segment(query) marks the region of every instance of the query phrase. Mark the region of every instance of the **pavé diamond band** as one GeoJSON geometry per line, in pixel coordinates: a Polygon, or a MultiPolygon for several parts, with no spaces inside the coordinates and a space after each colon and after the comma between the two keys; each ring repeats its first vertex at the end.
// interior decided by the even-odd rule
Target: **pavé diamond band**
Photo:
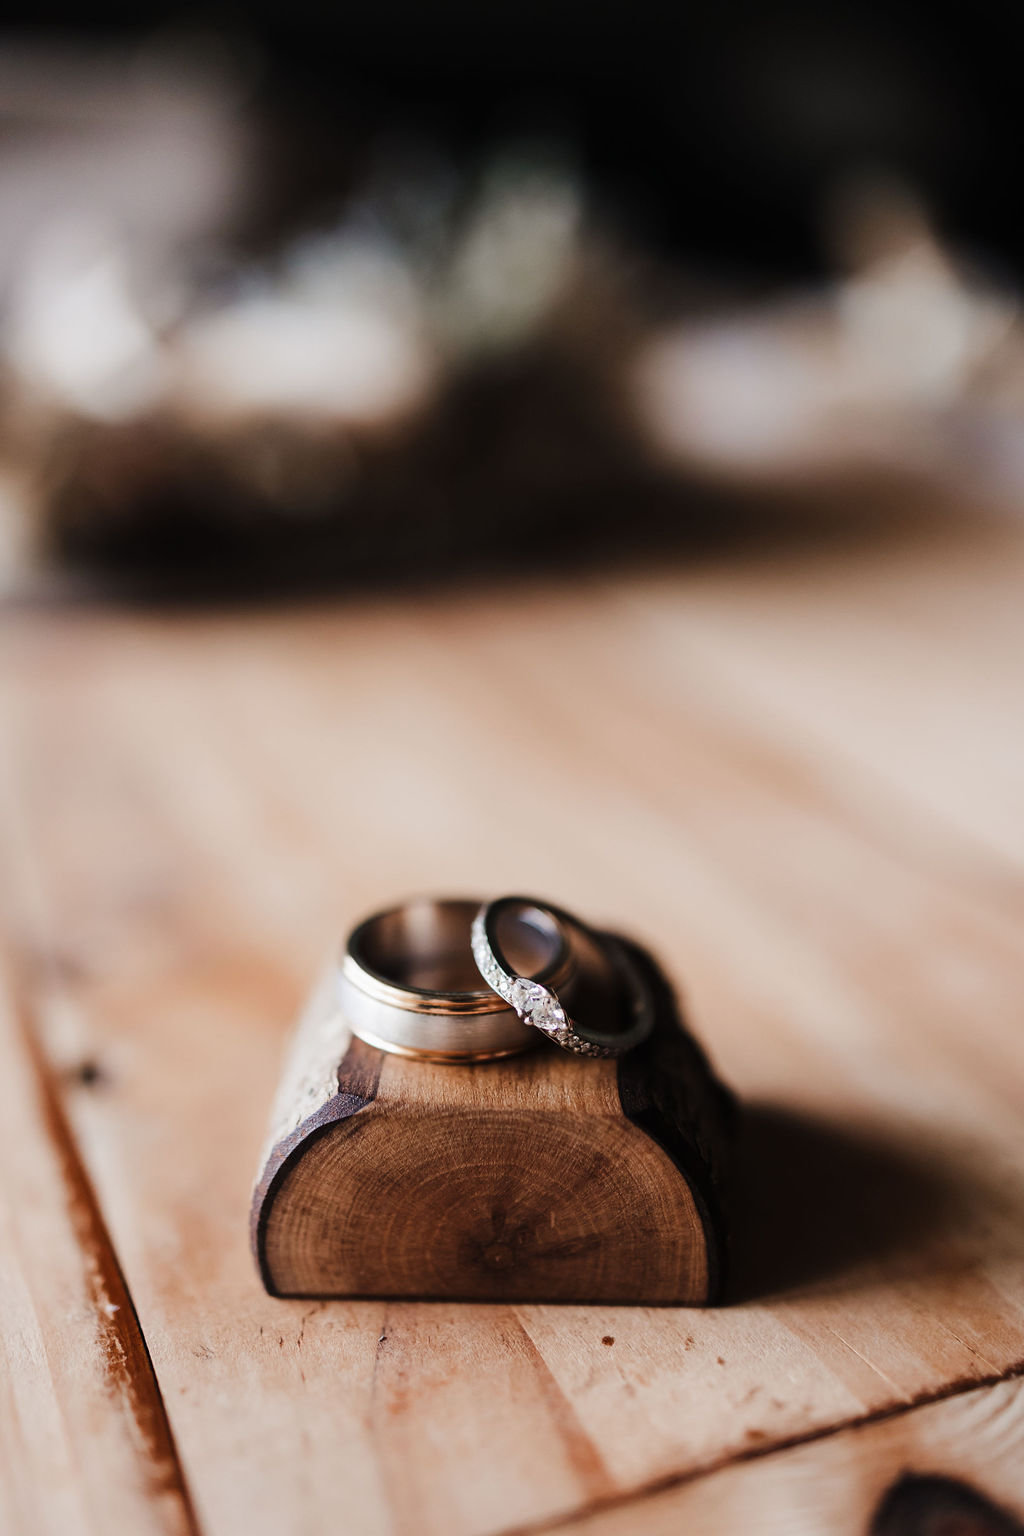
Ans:
{"type": "Polygon", "coordinates": [[[565,911],[528,897],[506,896],[481,905],[472,923],[472,952],[483,980],[513,1009],[526,1026],[539,1030],[566,1051],[591,1057],[620,1056],[645,1040],[654,1025],[654,1001],[646,982],[632,962],[626,946],[613,935],[595,933],[565,911]],[[558,984],[550,977],[522,975],[509,954],[508,923],[525,920],[549,932],[579,936],[585,944],[601,953],[614,981],[627,1022],[621,1030],[602,1031],[586,1028],[569,1016],[554,987],[558,984]]]}
{"type": "MultiPolygon", "coordinates": [[[[481,1061],[525,1051],[539,1043],[536,1031],[521,1020],[514,1008],[481,984],[470,947],[471,923],[480,901],[419,899],[371,916],[351,931],[337,976],[337,996],[342,1013],[351,1030],[370,1045],[397,1054],[428,1060],[455,1062],[481,1061]]],[[[562,925],[523,911],[513,921],[505,941],[526,974],[537,982],[571,989],[576,960],[562,925]]]]}

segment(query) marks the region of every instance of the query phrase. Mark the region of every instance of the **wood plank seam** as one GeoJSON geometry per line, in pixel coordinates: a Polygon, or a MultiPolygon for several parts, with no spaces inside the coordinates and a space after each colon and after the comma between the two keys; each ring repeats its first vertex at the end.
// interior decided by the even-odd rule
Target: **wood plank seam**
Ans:
{"type": "Polygon", "coordinates": [[[730,1467],[753,1461],[764,1461],[801,1447],[832,1439],[842,1434],[853,1434],[880,1423],[905,1417],[919,1410],[953,1399],[983,1392],[993,1387],[1024,1376],[1023,1357],[1004,1370],[985,1377],[972,1377],[949,1383],[939,1391],[922,1393],[908,1401],[883,1407],[806,1432],[743,1448],[681,1473],[666,1475],[626,1494],[596,1499],[586,1508],[552,1518],[506,1528],[501,1536],[545,1536],[549,1532],[571,1532],[600,1512],[640,1509],[647,1500],[668,1491],[701,1481],[730,1467]]]}
{"type": "Polygon", "coordinates": [[[80,1244],[93,1301],[110,1389],[124,1402],[136,1429],[140,1447],[148,1463],[148,1480],[154,1494],[170,1499],[176,1506],[175,1522],[182,1536],[203,1536],[172,1431],[162,1393],[139,1317],[91,1180],[81,1156],[33,1022],[23,964],[13,963],[10,952],[4,956],[12,1012],[34,1075],[41,1115],[61,1169],[69,1215],[80,1244]]]}

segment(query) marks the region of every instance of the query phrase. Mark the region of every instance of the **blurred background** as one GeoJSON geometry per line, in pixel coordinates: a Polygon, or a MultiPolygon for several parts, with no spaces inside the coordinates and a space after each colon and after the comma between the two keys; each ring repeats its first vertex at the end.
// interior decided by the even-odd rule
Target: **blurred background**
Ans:
{"type": "Polygon", "coordinates": [[[1014,177],[1020,122],[1013,9],[985,0],[967,18],[900,0],[877,11],[855,4],[605,5],[380,1],[371,7],[258,4],[237,10],[10,8],[0,43],[0,582],[7,593],[104,590],[141,597],[280,593],[541,565],[563,567],[767,536],[830,537],[938,512],[945,497],[1011,506],[1024,483],[1024,341],[1018,303],[1024,256],[1014,177]]]}

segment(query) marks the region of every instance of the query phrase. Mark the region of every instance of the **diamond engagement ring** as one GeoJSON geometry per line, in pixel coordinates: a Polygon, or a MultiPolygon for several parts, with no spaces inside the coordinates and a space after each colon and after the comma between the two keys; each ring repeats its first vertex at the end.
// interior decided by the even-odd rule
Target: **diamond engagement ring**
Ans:
{"type": "Polygon", "coordinates": [[[551,905],[520,896],[506,896],[481,905],[472,924],[472,952],[480,974],[489,987],[512,1008],[523,1023],[537,1029],[565,1050],[589,1057],[607,1058],[622,1055],[642,1042],[652,1030],[655,1006],[650,990],[630,958],[626,947],[614,935],[596,934],[571,915],[551,905]],[[626,1004],[629,1020],[622,1030],[602,1032],[583,1027],[568,1015],[553,987],[545,983],[553,979],[517,973],[506,953],[508,923],[527,923],[538,931],[552,936],[572,932],[602,955],[626,1004]]]}

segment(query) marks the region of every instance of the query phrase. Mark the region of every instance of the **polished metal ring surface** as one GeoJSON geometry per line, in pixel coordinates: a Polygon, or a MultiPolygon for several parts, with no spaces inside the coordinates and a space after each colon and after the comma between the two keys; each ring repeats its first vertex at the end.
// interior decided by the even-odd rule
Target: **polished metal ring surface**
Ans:
{"type": "MultiPolygon", "coordinates": [[[[416,899],[371,916],[357,926],[349,936],[336,980],[340,1010],[353,1033],[374,1047],[405,1056],[434,1061],[473,1062],[511,1055],[530,1049],[537,1043],[537,1032],[521,1020],[514,1008],[481,983],[470,948],[472,918],[480,903],[475,900],[416,899]]],[[[575,960],[563,929],[556,923],[533,921],[524,911],[512,934],[521,960],[537,983],[571,987],[575,960]]]]}
{"type": "Polygon", "coordinates": [[[594,932],[569,913],[531,897],[507,896],[482,904],[472,922],[472,952],[481,975],[491,989],[514,1009],[524,1024],[543,1033],[561,1048],[579,1055],[604,1058],[620,1056],[636,1047],[650,1034],[654,1021],[654,999],[646,982],[630,958],[626,946],[613,935],[594,932]],[[502,925],[518,913],[520,919],[528,915],[535,926],[546,925],[549,932],[577,933],[604,954],[624,1003],[627,1019],[622,1031],[600,1032],[585,1027],[569,1016],[550,978],[524,976],[510,963],[502,937],[502,925]]]}

